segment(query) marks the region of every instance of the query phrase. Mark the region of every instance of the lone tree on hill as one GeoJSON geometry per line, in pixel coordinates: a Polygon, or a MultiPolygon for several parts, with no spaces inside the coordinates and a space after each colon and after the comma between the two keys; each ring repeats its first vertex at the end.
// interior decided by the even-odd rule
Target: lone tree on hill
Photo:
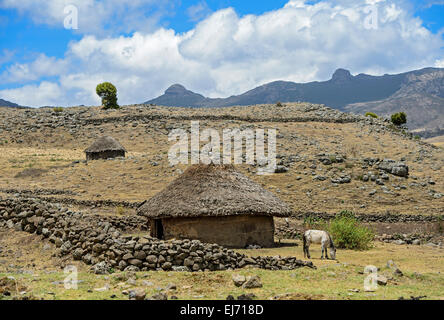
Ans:
{"type": "Polygon", "coordinates": [[[104,109],[117,109],[120,107],[117,103],[117,90],[115,86],[111,83],[107,82],[106,82],[99,84],[96,88],[96,92],[100,97],[102,100],[102,104],[104,109]]]}
{"type": "Polygon", "coordinates": [[[406,113],[402,112],[400,112],[392,115],[391,118],[392,123],[396,125],[396,126],[400,126],[407,123],[407,118],[406,113]]]}

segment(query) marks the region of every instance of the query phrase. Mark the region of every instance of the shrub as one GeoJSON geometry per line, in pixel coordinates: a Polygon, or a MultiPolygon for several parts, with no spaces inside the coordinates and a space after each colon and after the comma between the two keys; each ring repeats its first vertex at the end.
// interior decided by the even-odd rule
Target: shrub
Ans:
{"type": "Polygon", "coordinates": [[[407,123],[407,117],[405,113],[403,112],[398,112],[400,113],[396,113],[391,116],[391,120],[394,125],[399,126],[403,125],[403,124],[407,123]]]}
{"type": "Polygon", "coordinates": [[[282,107],[283,106],[281,102],[277,102],[276,105],[278,107],[282,107]]]}
{"type": "Polygon", "coordinates": [[[120,107],[117,103],[117,91],[116,87],[112,84],[108,82],[106,82],[99,84],[96,88],[96,93],[100,96],[102,100],[102,104],[104,109],[117,109],[120,107]]]}
{"type": "Polygon", "coordinates": [[[357,219],[352,212],[348,211],[343,211],[333,219],[332,219],[327,227],[328,230],[332,236],[337,247],[340,248],[356,250],[366,250],[371,248],[371,244],[374,238],[374,233],[368,228],[362,225],[357,219]]]}
{"type": "Polygon", "coordinates": [[[364,115],[367,117],[371,117],[377,119],[378,117],[379,116],[372,112],[368,112],[364,115]]]}
{"type": "Polygon", "coordinates": [[[118,206],[116,209],[116,214],[119,215],[124,215],[125,213],[125,208],[124,210],[123,206],[118,206]]]}
{"type": "Polygon", "coordinates": [[[54,112],[59,113],[63,112],[64,108],[63,110],[63,107],[54,107],[53,110],[54,112]]]}
{"type": "Polygon", "coordinates": [[[325,224],[324,220],[315,216],[305,216],[303,224],[304,228],[309,229],[322,229],[325,224]]]}

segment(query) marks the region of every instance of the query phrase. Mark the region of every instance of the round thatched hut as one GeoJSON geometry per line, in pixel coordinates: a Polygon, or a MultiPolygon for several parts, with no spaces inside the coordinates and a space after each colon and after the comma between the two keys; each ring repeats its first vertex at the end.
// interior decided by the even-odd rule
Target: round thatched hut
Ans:
{"type": "Polygon", "coordinates": [[[151,222],[151,236],[163,239],[196,239],[209,243],[216,243],[227,247],[241,248],[251,245],[259,245],[263,247],[270,247],[274,245],[274,216],[290,216],[291,210],[287,205],[270,192],[240,173],[234,170],[234,166],[210,165],[197,165],[191,167],[162,191],[139,207],[137,211],[139,215],[147,216],[151,222]]]}
{"type": "Polygon", "coordinates": [[[98,139],[89,147],[85,151],[86,155],[86,159],[89,160],[107,159],[119,157],[125,157],[126,150],[119,142],[112,137],[108,136],[105,136],[98,139]]]}

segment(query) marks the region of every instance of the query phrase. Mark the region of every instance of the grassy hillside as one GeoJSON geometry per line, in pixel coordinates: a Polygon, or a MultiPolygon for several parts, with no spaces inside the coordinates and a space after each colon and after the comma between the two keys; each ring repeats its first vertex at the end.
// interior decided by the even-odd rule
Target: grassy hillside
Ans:
{"type": "Polygon", "coordinates": [[[175,128],[190,129],[190,119],[200,119],[201,129],[214,128],[222,134],[223,128],[277,128],[277,143],[278,162],[289,169],[287,173],[264,176],[257,175],[255,167],[243,165],[239,169],[290,204],[296,212],[325,212],[334,213],[346,209],[361,213],[381,213],[440,214],[444,212],[443,150],[407,137],[389,128],[388,124],[376,121],[372,124],[361,116],[361,122],[346,122],[349,116],[333,110],[310,104],[291,104],[279,108],[271,105],[203,110],[134,106],[128,106],[116,111],[104,111],[98,108],[70,108],[60,112],[44,109],[26,111],[22,110],[3,109],[0,115],[0,191],[6,192],[11,189],[28,190],[44,190],[47,196],[94,200],[107,199],[121,201],[141,202],[153,196],[184,171],[186,166],[170,167],[167,153],[173,143],[168,141],[168,133],[175,128]],[[86,164],[84,151],[98,136],[112,135],[129,151],[126,159],[91,161],[86,164]],[[385,176],[375,167],[369,167],[363,160],[367,158],[404,160],[410,169],[410,178],[404,178],[388,174],[381,186],[372,181],[364,182],[363,176],[373,174],[380,179],[385,176]],[[343,162],[326,165],[322,163],[320,153],[331,157],[340,156],[344,158],[343,162]],[[337,184],[331,182],[348,176],[351,183],[337,184]],[[53,189],[65,191],[60,194],[51,194],[53,189]]]}

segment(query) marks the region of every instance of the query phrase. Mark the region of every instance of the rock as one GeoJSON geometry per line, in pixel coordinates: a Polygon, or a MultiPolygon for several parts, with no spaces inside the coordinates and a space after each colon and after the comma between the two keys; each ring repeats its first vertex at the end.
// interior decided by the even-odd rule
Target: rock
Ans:
{"type": "Polygon", "coordinates": [[[171,270],[172,268],[172,263],[170,262],[166,262],[162,264],[162,269],[166,271],[171,270]]]}
{"type": "Polygon", "coordinates": [[[81,260],[84,252],[83,250],[84,249],[78,248],[74,250],[73,255],[73,259],[76,260],[81,260]]]}
{"type": "Polygon", "coordinates": [[[399,245],[403,245],[407,243],[403,240],[400,239],[398,240],[393,241],[393,243],[399,245]]]}
{"type": "Polygon", "coordinates": [[[168,297],[166,293],[161,292],[159,293],[158,293],[152,296],[149,300],[160,300],[165,301],[163,300],[168,300],[168,297]]]}
{"type": "Polygon", "coordinates": [[[232,277],[233,283],[234,281],[235,286],[240,287],[246,282],[246,277],[242,275],[233,275],[232,277]]]}
{"type": "Polygon", "coordinates": [[[382,170],[388,173],[390,173],[396,176],[404,177],[408,177],[409,169],[407,165],[403,162],[397,162],[393,160],[389,159],[385,159],[378,165],[378,169],[382,170]]]}
{"type": "Polygon", "coordinates": [[[132,300],[140,301],[145,299],[146,295],[145,291],[141,289],[138,289],[134,290],[130,290],[129,293],[129,299],[132,300]]]}
{"type": "Polygon", "coordinates": [[[153,255],[149,255],[146,259],[147,262],[151,264],[156,264],[158,260],[157,256],[153,255]]]}
{"type": "Polygon", "coordinates": [[[171,283],[167,285],[165,289],[168,290],[177,290],[177,286],[175,284],[171,283]]]}
{"type": "Polygon", "coordinates": [[[275,173],[285,173],[289,171],[289,169],[287,167],[283,166],[277,166],[275,170],[275,173]]]}
{"type": "Polygon", "coordinates": [[[173,266],[172,269],[173,271],[180,272],[188,272],[191,270],[188,267],[184,266],[173,266]]]}
{"type": "Polygon", "coordinates": [[[104,261],[103,261],[94,265],[92,268],[93,273],[98,274],[104,275],[105,274],[109,274],[110,272],[111,266],[104,261]]]}
{"type": "Polygon", "coordinates": [[[246,281],[242,286],[243,288],[248,289],[257,288],[261,288],[262,286],[261,280],[259,276],[249,276],[251,277],[247,277],[246,281]]]}
{"type": "Polygon", "coordinates": [[[412,241],[412,245],[420,245],[421,241],[418,239],[416,239],[412,241]]]}
{"type": "Polygon", "coordinates": [[[235,300],[235,299],[232,295],[228,295],[226,299],[227,300],[235,300]]]}
{"type": "Polygon", "coordinates": [[[381,275],[378,275],[376,281],[377,279],[377,284],[380,285],[384,286],[387,285],[388,280],[385,276],[381,275]]]}
{"type": "Polygon", "coordinates": [[[256,296],[255,294],[251,293],[247,294],[243,294],[237,297],[237,300],[253,300],[256,296]]]}
{"type": "Polygon", "coordinates": [[[141,260],[137,259],[131,259],[129,260],[128,261],[128,262],[130,265],[139,267],[141,266],[143,262],[141,260]]]}
{"type": "Polygon", "coordinates": [[[142,260],[145,260],[146,256],[145,252],[143,251],[137,251],[134,256],[136,259],[144,261],[142,260]]]}

